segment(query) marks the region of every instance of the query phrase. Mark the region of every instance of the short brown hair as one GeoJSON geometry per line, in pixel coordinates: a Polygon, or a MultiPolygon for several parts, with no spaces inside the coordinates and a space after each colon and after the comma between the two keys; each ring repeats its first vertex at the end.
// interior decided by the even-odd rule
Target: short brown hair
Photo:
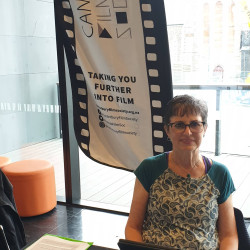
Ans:
{"type": "Polygon", "coordinates": [[[192,114],[199,115],[202,117],[202,121],[206,123],[207,125],[208,108],[206,102],[195,98],[193,96],[187,95],[177,95],[169,101],[166,107],[165,115],[164,120],[164,122],[167,126],[170,122],[170,118],[173,116],[182,116],[192,114]]]}

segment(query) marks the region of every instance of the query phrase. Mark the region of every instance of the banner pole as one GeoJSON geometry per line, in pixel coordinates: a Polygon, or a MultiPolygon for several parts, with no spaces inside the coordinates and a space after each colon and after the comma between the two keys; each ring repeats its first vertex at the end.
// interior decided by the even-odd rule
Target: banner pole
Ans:
{"type": "Polygon", "coordinates": [[[60,102],[61,112],[62,134],[63,147],[64,163],[65,189],[66,203],[72,204],[72,202],[76,202],[80,200],[81,196],[80,183],[79,158],[79,153],[78,146],[75,140],[72,139],[76,137],[75,136],[73,126],[70,125],[70,121],[72,123],[69,116],[69,103],[67,95],[67,82],[65,68],[65,56],[63,42],[63,32],[60,28],[59,22],[64,19],[61,18],[62,12],[60,12],[60,5],[61,1],[55,0],[54,3],[55,27],[56,35],[57,59],[58,65],[59,88],[60,102]]]}

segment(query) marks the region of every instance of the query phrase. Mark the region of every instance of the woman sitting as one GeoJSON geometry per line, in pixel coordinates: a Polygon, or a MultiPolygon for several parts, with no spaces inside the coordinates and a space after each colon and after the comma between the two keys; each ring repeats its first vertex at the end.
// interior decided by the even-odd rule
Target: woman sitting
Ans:
{"type": "Polygon", "coordinates": [[[237,232],[232,201],[232,194],[235,189],[231,176],[227,168],[222,164],[201,155],[199,150],[202,140],[205,135],[207,128],[207,119],[208,111],[206,103],[187,95],[175,96],[168,104],[165,116],[165,123],[164,127],[167,135],[173,146],[172,151],[160,154],[144,160],[135,171],[136,179],[132,204],[130,213],[125,231],[126,239],[136,241],[181,249],[237,249],[238,245],[237,232]]]}

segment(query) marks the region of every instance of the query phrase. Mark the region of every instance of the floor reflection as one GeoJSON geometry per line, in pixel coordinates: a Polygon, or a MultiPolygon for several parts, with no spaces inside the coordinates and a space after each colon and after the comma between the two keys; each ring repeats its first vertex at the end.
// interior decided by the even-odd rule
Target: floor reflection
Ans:
{"type": "Polygon", "coordinates": [[[55,209],[45,214],[38,216],[23,218],[22,219],[24,226],[27,241],[27,245],[39,238],[46,233],[72,238],[77,240],[81,240],[89,242],[94,242],[95,245],[118,249],[117,243],[120,238],[124,238],[124,230],[127,219],[127,216],[108,213],[104,212],[89,210],[71,206],[57,205],[55,209]]]}

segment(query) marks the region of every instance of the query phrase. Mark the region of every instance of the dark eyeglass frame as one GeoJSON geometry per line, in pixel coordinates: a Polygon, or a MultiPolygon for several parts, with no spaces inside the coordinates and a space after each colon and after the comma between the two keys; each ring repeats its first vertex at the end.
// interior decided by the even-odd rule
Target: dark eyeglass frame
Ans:
{"type": "Polygon", "coordinates": [[[186,129],[186,127],[189,127],[189,130],[193,133],[199,133],[203,131],[204,129],[204,125],[207,123],[205,122],[197,121],[193,121],[188,124],[183,123],[185,122],[178,122],[168,123],[167,125],[171,127],[172,129],[173,127],[174,126],[174,129],[180,133],[184,132],[186,129]],[[197,131],[193,128],[192,129],[192,125],[196,125],[194,124],[198,125],[196,124],[202,124],[201,130],[197,131]],[[173,125],[177,125],[176,124],[184,125],[184,127],[182,128],[179,127],[179,128],[173,125]]]}

